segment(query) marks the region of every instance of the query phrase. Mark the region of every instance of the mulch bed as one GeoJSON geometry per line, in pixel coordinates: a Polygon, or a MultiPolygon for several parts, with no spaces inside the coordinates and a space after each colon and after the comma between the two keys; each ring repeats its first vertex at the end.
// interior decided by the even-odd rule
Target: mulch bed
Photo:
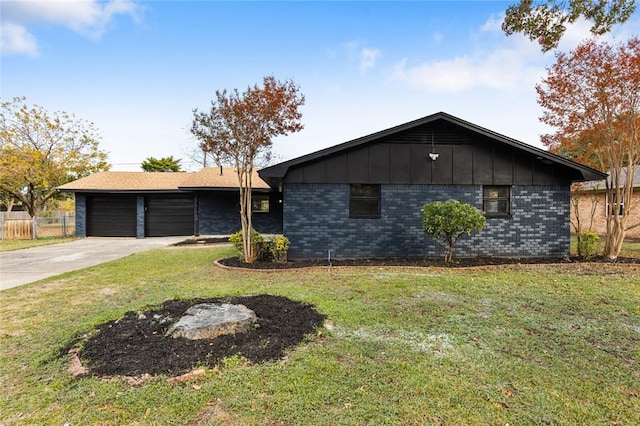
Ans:
{"type": "Polygon", "coordinates": [[[329,263],[327,259],[304,261],[291,261],[284,263],[277,263],[269,261],[257,261],[251,264],[245,263],[236,257],[217,260],[223,266],[256,270],[298,269],[307,267],[368,266],[392,266],[415,267],[432,267],[455,268],[525,264],[529,265],[538,264],[566,264],[589,263],[618,264],[640,264],[640,258],[626,257],[618,257],[614,262],[602,256],[593,256],[588,261],[576,256],[565,258],[513,258],[491,257],[460,258],[448,263],[444,262],[441,258],[400,258],[333,260],[329,263]]]}
{"type": "Polygon", "coordinates": [[[229,242],[229,237],[195,237],[193,238],[188,238],[183,241],[173,244],[173,246],[181,247],[182,246],[194,246],[214,244],[225,243],[229,242]]]}
{"type": "Polygon", "coordinates": [[[266,361],[282,359],[291,350],[323,324],[325,316],[315,310],[313,306],[282,297],[270,295],[249,296],[166,301],[158,308],[143,312],[127,312],[122,318],[99,325],[88,339],[76,339],[60,351],[64,356],[73,348],[81,344],[79,356],[89,373],[98,376],[132,376],[165,374],[174,376],[188,372],[197,367],[214,367],[221,364],[226,357],[240,356],[249,363],[261,363],[266,361]],[[165,336],[165,331],[182,316],[190,306],[201,303],[221,303],[242,304],[255,312],[258,319],[256,327],[248,332],[221,336],[214,339],[194,340],[165,336]]]}

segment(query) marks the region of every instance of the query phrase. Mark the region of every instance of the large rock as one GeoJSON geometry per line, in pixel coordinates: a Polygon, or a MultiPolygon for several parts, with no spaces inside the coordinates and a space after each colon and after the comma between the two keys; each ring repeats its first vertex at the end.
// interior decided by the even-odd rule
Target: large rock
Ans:
{"type": "Polygon", "coordinates": [[[175,338],[182,337],[193,340],[202,339],[209,339],[226,334],[233,334],[248,331],[256,320],[257,318],[254,312],[243,305],[225,304],[201,304],[195,305],[188,309],[179,321],[169,328],[166,334],[175,338]]]}

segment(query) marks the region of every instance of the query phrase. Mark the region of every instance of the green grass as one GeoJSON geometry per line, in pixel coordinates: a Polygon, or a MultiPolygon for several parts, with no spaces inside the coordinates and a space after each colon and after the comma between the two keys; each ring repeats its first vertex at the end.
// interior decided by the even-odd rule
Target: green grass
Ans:
{"type": "Polygon", "coordinates": [[[640,240],[636,240],[632,241],[626,241],[623,245],[620,256],[636,257],[640,257],[640,240]]]}
{"type": "Polygon", "coordinates": [[[0,305],[0,388],[0,424],[30,424],[169,425],[189,424],[391,425],[453,424],[482,425],[560,424],[623,425],[640,424],[640,268],[608,265],[518,266],[479,270],[450,270],[419,268],[318,269],[272,273],[227,271],[213,266],[212,259],[233,255],[234,249],[184,248],[149,251],[37,283],[2,291],[0,305]],[[314,340],[295,349],[287,360],[252,366],[231,359],[223,368],[208,370],[206,378],[173,386],[162,376],[133,387],[121,379],[109,380],[91,377],[73,378],[67,371],[67,361],[56,354],[73,337],[101,323],[169,299],[272,293],[312,304],[328,317],[333,329],[322,330],[314,340]]]}
{"type": "Polygon", "coordinates": [[[76,237],[47,237],[45,238],[36,239],[14,240],[0,240],[0,252],[5,251],[10,251],[23,249],[36,247],[73,241],[76,237]]]}

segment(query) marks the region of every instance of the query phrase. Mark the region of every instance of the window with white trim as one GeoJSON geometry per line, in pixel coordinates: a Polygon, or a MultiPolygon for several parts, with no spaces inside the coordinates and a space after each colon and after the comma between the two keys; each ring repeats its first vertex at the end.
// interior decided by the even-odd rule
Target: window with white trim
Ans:
{"type": "Polygon", "coordinates": [[[613,200],[611,203],[608,192],[606,195],[606,201],[605,212],[607,216],[611,215],[624,216],[624,194],[622,191],[620,194],[621,201],[616,203],[616,195],[617,194],[613,193],[613,200]]]}

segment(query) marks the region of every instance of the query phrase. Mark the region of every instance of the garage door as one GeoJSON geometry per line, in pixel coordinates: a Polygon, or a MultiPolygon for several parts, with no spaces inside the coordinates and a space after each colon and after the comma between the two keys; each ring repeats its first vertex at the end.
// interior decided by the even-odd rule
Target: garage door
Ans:
{"type": "Polygon", "coordinates": [[[194,234],[194,198],[191,196],[154,196],[145,198],[145,236],[153,237],[162,236],[188,236],[194,234]]]}
{"type": "Polygon", "coordinates": [[[124,195],[106,195],[104,196],[91,196],[87,197],[87,236],[93,236],[118,237],[136,237],[136,196],[124,195]]]}

